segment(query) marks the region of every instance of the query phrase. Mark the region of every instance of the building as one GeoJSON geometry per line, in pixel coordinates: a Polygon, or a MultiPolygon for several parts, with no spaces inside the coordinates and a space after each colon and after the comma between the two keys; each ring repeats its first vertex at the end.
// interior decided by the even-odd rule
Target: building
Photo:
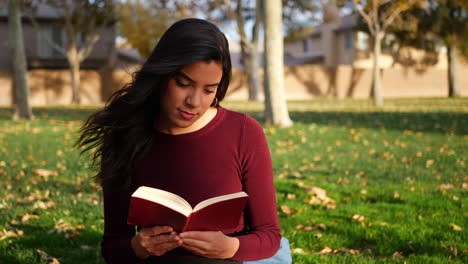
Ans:
{"type": "MultiPolygon", "coordinates": [[[[68,63],[66,57],[60,52],[53,48],[51,42],[65,50],[67,41],[62,10],[54,8],[46,3],[38,5],[34,17],[37,23],[33,23],[27,14],[22,14],[22,22],[25,50],[27,63],[32,105],[67,104],[71,101],[70,75],[68,63]]],[[[99,38],[88,57],[81,64],[81,85],[82,103],[100,103],[108,98],[117,87],[121,87],[121,83],[125,78],[118,70],[133,70],[135,66],[141,64],[142,60],[139,55],[130,50],[116,48],[115,40],[117,35],[117,24],[114,22],[98,30],[99,38]]],[[[0,105],[12,105],[14,100],[13,84],[13,59],[9,40],[8,11],[6,6],[0,6],[0,49],[7,52],[0,52],[0,105]]],[[[84,34],[77,34],[77,43],[79,47],[84,44],[84,34]]]]}

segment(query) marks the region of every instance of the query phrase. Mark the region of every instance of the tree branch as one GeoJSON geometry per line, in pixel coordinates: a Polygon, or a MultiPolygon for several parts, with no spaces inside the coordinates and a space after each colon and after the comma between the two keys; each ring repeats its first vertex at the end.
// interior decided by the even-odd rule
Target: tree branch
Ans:
{"type": "MultiPolygon", "coordinates": [[[[384,32],[386,29],[396,18],[403,10],[398,6],[389,16],[388,18],[384,18],[384,19],[383,23],[382,28],[384,32]]],[[[407,4],[409,9],[413,5],[418,1],[416,0],[409,0],[407,4]]]]}
{"type": "Polygon", "coordinates": [[[358,3],[358,0],[352,0],[353,3],[356,9],[359,13],[364,19],[366,22],[368,26],[369,30],[373,36],[375,33],[375,31],[373,27],[372,28],[373,23],[372,18],[367,14],[365,12],[362,8],[358,3]]]}

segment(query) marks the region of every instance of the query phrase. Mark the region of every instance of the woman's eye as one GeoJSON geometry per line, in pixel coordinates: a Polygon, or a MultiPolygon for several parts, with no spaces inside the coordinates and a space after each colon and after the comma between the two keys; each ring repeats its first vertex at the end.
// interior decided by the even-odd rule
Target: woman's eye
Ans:
{"type": "Polygon", "coordinates": [[[210,94],[214,93],[214,91],[206,89],[205,88],[205,92],[208,94],[210,94]]]}
{"type": "Polygon", "coordinates": [[[187,87],[191,85],[192,84],[186,83],[184,83],[179,80],[175,79],[176,84],[181,87],[187,87]]]}

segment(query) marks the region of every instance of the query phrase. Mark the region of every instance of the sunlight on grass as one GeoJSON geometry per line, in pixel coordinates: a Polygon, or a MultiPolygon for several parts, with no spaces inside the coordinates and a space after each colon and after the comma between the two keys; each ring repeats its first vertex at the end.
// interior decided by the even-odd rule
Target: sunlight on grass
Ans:
{"type": "MultiPolygon", "coordinates": [[[[295,123],[291,128],[264,127],[272,153],[277,192],[278,210],[282,232],[290,241],[295,263],[422,263],[468,263],[467,201],[468,179],[468,98],[449,99],[425,98],[421,99],[387,99],[383,108],[373,107],[371,100],[329,99],[288,102],[290,114],[295,123]]],[[[23,122],[10,121],[14,109],[0,107],[0,226],[0,263],[51,263],[55,260],[61,263],[102,263],[99,245],[103,229],[102,200],[99,188],[91,178],[93,174],[90,161],[73,146],[80,124],[98,107],[57,106],[34,108],[35,120],[23,122]]],[[[239,101],[222,102],[223,107],[247,113],[262,121],[263,104],[239,101]]]]}

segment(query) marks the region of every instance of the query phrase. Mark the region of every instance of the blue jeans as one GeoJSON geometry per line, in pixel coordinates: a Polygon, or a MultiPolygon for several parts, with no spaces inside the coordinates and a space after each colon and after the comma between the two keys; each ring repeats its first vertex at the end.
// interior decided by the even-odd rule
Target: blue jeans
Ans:
{"type": "Polygon", "coordinates": [[[290,264],[292,263],[291,250],[290,252],[289,241],[284,237],[282,237],[280,243],[280,247],[276,254],[272,257],[268,259],[266,259],[255,261],[245,261],[242,263],[247,264],[290,264]]]}

